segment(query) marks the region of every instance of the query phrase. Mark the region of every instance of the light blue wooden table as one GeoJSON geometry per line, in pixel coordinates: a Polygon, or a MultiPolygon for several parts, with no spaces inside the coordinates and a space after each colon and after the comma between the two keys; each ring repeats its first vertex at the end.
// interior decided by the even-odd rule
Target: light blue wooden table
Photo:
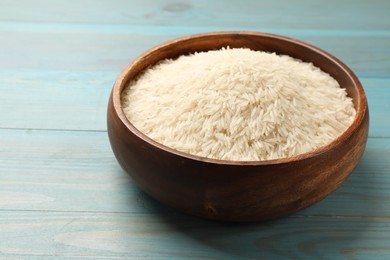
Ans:
{"type": "Polygon", "coordinates": [[[247,257],[261,259],[298,258],[315,259],[390,259],[390,1],[341,1],[337,0],[315,1],[200,0],[196,1],[161,1],[79,0],[57,1],[1,0],[0,5],[0,258],[10,259],[85,258],[97,259],[148,258],[183,258],[234,259],[247,257]],[[162,205],[144,194],[119,167],[110,148],[106,131],[106,106],[111,86],[122,68],[133,58],[158,43],[187,34],[222,30],[245,30],[269,32],[294,37],[313,44],[335,55],[352,68],[364,85],[368,98],[371,120],[368,144],[363,159],[346,183],[333,194],[314,206],[290,216],[271,221],[248,224],[232,224],[207,221],[184,215],[162,205]]]}

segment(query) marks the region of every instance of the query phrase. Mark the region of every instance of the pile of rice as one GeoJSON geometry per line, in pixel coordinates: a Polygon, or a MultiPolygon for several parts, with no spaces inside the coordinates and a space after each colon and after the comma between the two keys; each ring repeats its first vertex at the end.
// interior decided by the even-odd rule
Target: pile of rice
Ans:
{"type": "Polygon", "coordinates": [[[239,161],[251,161],[266,160],[289,157],[314,150],[329,143],[346,130],[352,122],[356,113],[351,99],[334,78],[310,63],[306,63],[288,56],[245,49],[235,49],[223,48],[219,50],[198,53],[182,56],[175,60],[167,59],[146,70],[122,92],[122,106],[127,117],[135,127],[154,140],[169,147],[191,154],[210,158],[239,161]]]}

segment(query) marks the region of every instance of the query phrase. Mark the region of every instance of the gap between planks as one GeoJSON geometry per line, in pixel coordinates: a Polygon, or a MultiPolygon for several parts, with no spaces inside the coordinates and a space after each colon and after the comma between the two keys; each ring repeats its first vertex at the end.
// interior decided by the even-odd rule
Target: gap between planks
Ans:
{"type": "MultiPolygon", "coordinates": [[[[0,213],[3,212],[10,212],[8,213],[17,212],[24,212],[29,213],[27,212],[35,213],[39,212],[46,213],[65,213],[88,214],[102,214],[123,215],[154,215],[157,213],[151,212],[132,212],[110,211],[81,211],[73,210],[69,211],[57,210],[43,210],[25,209],[21,210],[15,209],[0,209],[0,213]]],[[[314,215],[303,215],[297,214],[300,212],[294,214],[274,219],[290,218],[295,219],[303,219],[301,218],[310,219],[356,219],[377,220],[390,220],[390,216],[365,216],[343,215],[326,215],[322,214],[314,215]]],[[[196,217],[179,212],[174,212],[170,213],[164,213],[164,215],[174,215],[180,217],[180,216],[185,217],[192,218],[195,220],[203,220],[208,221],[205,219],[196,217]]],[[[266,220],[264,221],[258,221],[259,223],[269,221],[271,220],[266,220]]],[[[209,220],[217,223],[220,221],[209,220]]],[[[230,223],[236,223],[235,221],[230,223]]]]}
{"type": "Polygon", "coordinates": [[[89,132],[106,133],[107,131],[107,130],[89,129],[58,129],[52,128],[54,129],[48,128],[16,128],[10,127],[12,128],[4,127],[0,127],[0,130],[5,130],[24,131],[44,131],[63,132],[89,132]]]}
{"type": "Polygon", "coordinates": [[[4,22],[0,22],[0,32],[33,32],[40,33],[44,32],[67,33],[97,33],[120,34],[136,34],[159,35],[169,34],[172,35],[184,35],[208,32],[223,31],[256,31],[269,32],[275,34],[301,36],[313,36],[326,37],[338,35],[342,35],[344,37],[390,37],[390,31],[386,30],[372,30],[368,31],[360,30],[324,30],[302,29],[282,29],[267,27],[250,26],[240,27],[206,26],[179,26],[137,25],[115,24],[99,24],[77,23],[26,22],[4,22]]]}

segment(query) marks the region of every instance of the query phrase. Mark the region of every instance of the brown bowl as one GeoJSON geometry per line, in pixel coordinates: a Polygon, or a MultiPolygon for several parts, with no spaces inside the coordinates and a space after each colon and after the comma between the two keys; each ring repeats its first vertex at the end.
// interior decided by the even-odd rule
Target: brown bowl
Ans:
{"type": "Polygon", "coordinates": [[[164,43],[144,53],[126,67],[115,82],[108,104],[108,132],[112,148],[117,159],[122,167],[143,190],[158,200],[186,213],[206,218],[229,221],[249,221],[269,219],[288,214],[304,208],[317,202],[335,190],[346,180],[358,163],[364,151],[367,139],[369,122],[368,108],[365,94],[360,82],[349,68],[333,56],[309,44],[293,39],[276,35],[252,32],[220,32],[187,36],[164,43]],[[312,63],[335,78],[353,100],[357,115],[351,126],[340,136],[329,144],[314,151],[293,157],[274,160],[249,162],[241,161],[228,161],[204,158],[177,151],[154,141],[135,128],[125,115],[122,109],[120,95],[125,86],[144,69],[166,58],[173,58],[194,52],[221,48],[226,46],[247,48],[288,55],[312,63]]]}

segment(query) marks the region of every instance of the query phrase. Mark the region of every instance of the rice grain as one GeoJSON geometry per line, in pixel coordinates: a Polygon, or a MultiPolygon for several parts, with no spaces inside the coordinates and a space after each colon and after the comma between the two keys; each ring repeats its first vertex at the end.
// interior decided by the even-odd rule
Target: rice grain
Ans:
{"type": "Polygon", "coordinates": [[[166,59],[147,69],[122,92],[122,107],[129,121],[142,132],[156,141],[174,149],[191,154],[216,159],[239,161],[254,161],[275,159],[293,156],[314,150],[329,143],[345,131],[351,125],[356,113],[351,99],[335,79],[310,63],[303,62],[288,56],[245,49],[236,49],[225,48],[218,50],[198,53],[182,56],[174,60],[166,59]]]}

